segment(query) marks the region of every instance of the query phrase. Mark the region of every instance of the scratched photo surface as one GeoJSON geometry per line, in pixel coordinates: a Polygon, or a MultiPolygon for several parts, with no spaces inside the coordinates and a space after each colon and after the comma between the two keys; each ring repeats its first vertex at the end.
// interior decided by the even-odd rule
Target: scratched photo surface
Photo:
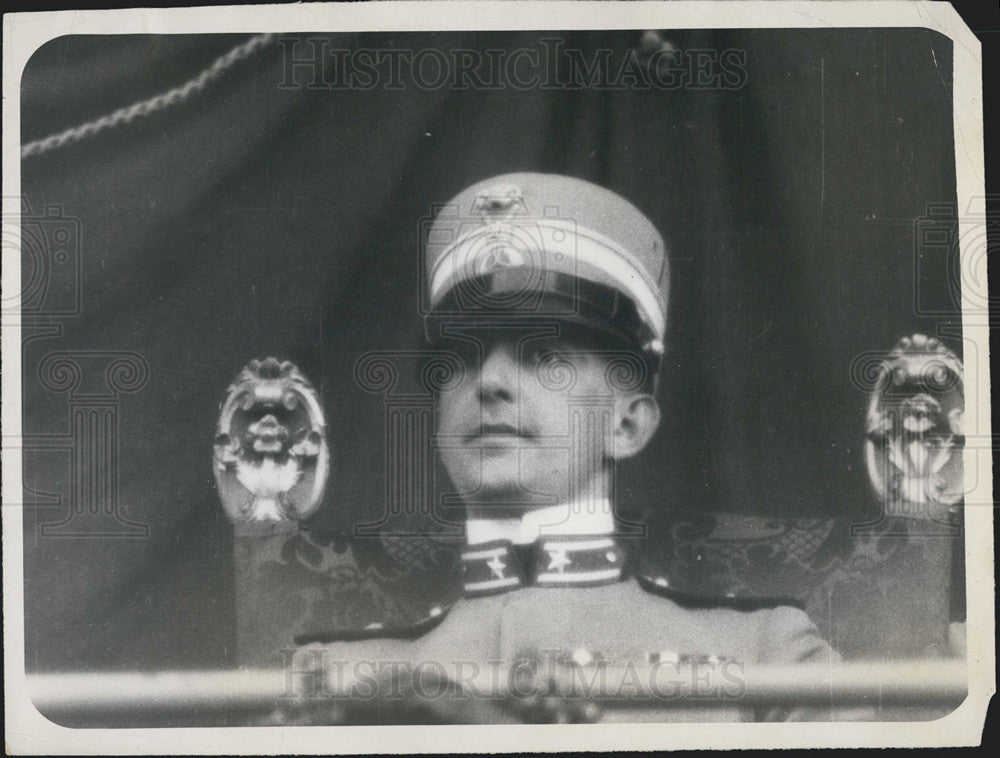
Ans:
{"type": "MultiPolygon", "coordinates": [[[[938,719],[962,702],[965,605],[961,472],[963,343],[950,39],[925,28],[59,36],[34,53],[21,80],[21,274],[25,667],[47,694],[35,703],[56,723],[77,727],[844,719],[901,721],[938,719]],[[629,272],[614,280],[640,303],[638,351],[572,331],[589,301],[573,289],[569,319],[540,308],[457,339],[434,317],[443,303],[440,261],[469,227],[565,230],[628,246],[653,285],[639,294],[629,272]],[[884,701],[872,685],[835,702],[773,668],[833,661],[880,666],[909,661],[929,684],[884,701]],[[571,502],[614,522],[613,532],[571,528],[562,542],[472,538],[474,529],[571,502]],[[192,678],[149,708],[98,689],[112,679],[75,679],[82,695],[48,677],[185,671],[192,678]],[[192,688],[224,692],[226,671],[261,671],[259,698],[191,697],[192,688]],[[599,463],[601,484],[580,494],[580,467],[610,438],[634,446],[599,463]],[[524,348],[555,320],[565,369],[524,348]],[[470,432],[505,403],[516,415],[470,432]],[[784,698],[761,696],[770,684],[798,682],[784,698]],[[509,438],[545,435],[510,456],[509,438]],[[518,480],[494,498],[489,483],[506,475],[518,480]],[[460,450],[476,434],[508,439],[460,450]]],[[[517,250],[496,248],[477,259],[475,275],[495,279],[525,267],[517,250]]],[[[542,243],[535,271],[575,282],[565,260],[542,243]]]]}

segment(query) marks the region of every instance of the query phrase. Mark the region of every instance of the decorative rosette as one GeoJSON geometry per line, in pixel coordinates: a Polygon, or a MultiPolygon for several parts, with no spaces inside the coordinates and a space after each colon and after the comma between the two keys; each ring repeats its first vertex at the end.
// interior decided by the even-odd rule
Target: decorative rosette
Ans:
{"type": "Polygon", "coordinates": [[[214,473],[224,510],[231,521],[238,524],[300,521],[312,515],[321,503],[328,471],[329,453],[323,413],[315,390],[293,363],[269,357],[262,361],[252,360],[232,383],[222,406],[214,443],[214,473]]]}
{"type": "Polygon", "coordinates": [[[962,426],[964,407],[963,367],[956,355],[938,340],[921,335],[910,338],[903,338],[879,366],[869,403],[867,419],[866,461],[871,483],[890,516],[934,517],[936,507],[956,505],[963,497],[963,455],[964,439],[962,426]]]}

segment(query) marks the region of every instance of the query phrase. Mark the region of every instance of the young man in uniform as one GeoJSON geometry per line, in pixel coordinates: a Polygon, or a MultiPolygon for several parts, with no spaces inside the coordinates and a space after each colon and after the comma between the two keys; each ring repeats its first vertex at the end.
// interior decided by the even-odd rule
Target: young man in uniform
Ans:
{"type": "Polygon", "coordinates": [[[632,561],[639,540],[618,533],[612,507],[615,463],[642,452],[658,427],[661,413],[654,394],[666,328],[669,270],[665,242],[649,220],[624,198],[591,183],[565,176],[524,173],[494,177],[467,188],[440,210],[425,242],[429,297],[426,323],[430,350],[460,356],[463,372],[439,392],[435,445],[466,510],[466,543],[462,555],[464,597],[410,637],[306,644],[297,652],[300,670],[318,655],[349,667],[355,662],[407,662],[460,679],[479,662],[511,667],[526,654],[553,657],[585,671],[601,665],[647,671],[653,666],[702,667],[699,675],[732,689],[732,709],[660,709],[652,719],[788,718],[787,711],[755,712],[739,703],[741,673],[754,664],[834,660],[836,656],[801,609],[781,604],[737,605],[722,597],[690,604],[671,595],[670,577],[647,575],[632,561]]]}

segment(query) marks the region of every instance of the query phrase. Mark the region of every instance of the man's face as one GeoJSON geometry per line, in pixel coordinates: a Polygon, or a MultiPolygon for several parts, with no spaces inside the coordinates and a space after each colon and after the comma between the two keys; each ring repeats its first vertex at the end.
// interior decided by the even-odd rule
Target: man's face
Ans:
{"type": "Polygon", "coordinates": [[[441,393],[438,411],[438,446],[452,482],[467,504],[484,503],[497,515],[515,515],[529,507],[607,495],[606,464],[612,452],[616,403],[622,402],[621,393],[608,383],[608,367],[615,354],[579,336],[533,336],[529,331],[512,329],[503,331],[469,330],[469,340],[453,340],[446,347],[461,354],[467,374],[461,384],[441,393]]]}

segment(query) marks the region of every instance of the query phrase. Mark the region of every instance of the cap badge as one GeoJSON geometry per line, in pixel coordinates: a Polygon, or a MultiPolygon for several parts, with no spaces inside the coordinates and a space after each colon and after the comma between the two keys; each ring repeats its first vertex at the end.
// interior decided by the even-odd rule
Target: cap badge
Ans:
{"type": "Polygon", "coordinates": [[[500,184],[487,188],[477,196],[472,209],[479,214],[485,224],[496,221],[508,221],[521,209],[527,210],[522,190],[517,186],[510,184],[500,184]]]}

